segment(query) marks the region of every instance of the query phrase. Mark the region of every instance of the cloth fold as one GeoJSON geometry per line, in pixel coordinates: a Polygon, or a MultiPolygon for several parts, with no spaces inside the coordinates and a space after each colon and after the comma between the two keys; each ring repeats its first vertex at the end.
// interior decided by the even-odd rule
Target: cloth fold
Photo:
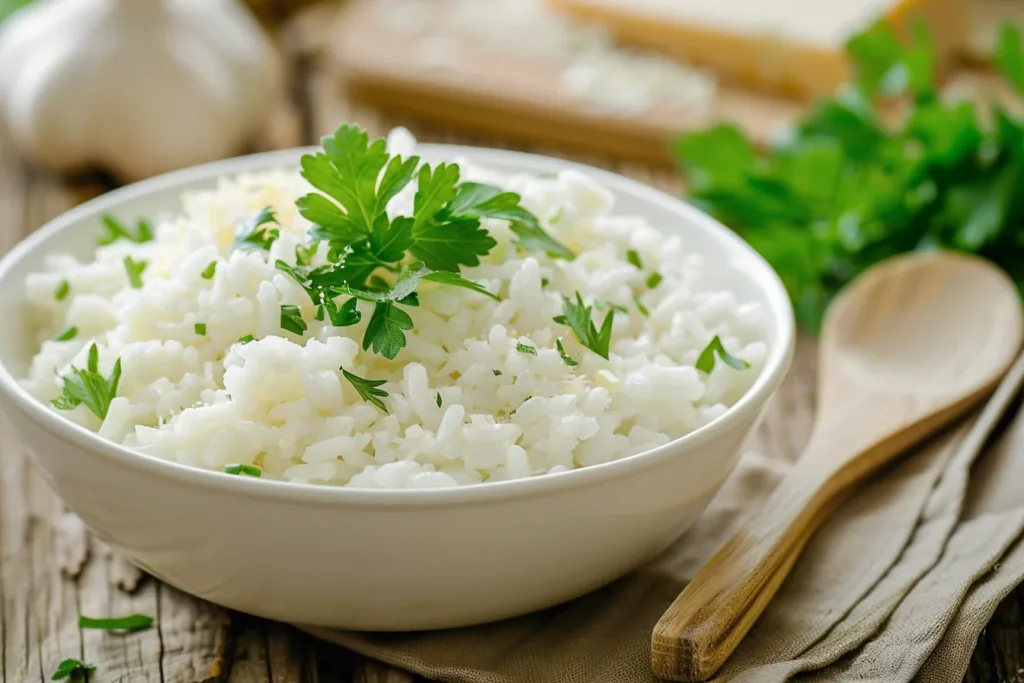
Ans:
{"type": "MultiPolygon", "coordinates": [[[[1018,361],[984,408],[895,463],[856,493],[814,536],[778,595],[714,680],[718,683],[781,683],[785,681],[854,681],[959,683],[966,671],[978,636],[999,603],[1024,577],[1024,449],[1024,415],[1016,398],[1024,381],[1024,359],[1018,361]]],[[[315,636],[435,680],[459,683],[651,683],[649,639],[654,624],[693,574],[767,497],[789,467],[779,456],[750,450],[700,520],[660,558],[647,567],[591,595],[545,611],[493,624],[447,631],[400,634],[369,634],[305,628],[315,636]]]]}

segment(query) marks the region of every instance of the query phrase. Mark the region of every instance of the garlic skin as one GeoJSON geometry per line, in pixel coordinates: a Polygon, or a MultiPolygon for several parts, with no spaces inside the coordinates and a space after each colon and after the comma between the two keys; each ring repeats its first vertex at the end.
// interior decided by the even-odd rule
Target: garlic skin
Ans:
{"type": "Polygon", "coordinates": [[[236,154],[262,123],[282,81],[279,55],[249,10],[235,0],[38,0],[0,24],[0,110],[18,151],[46,167],[62,173],[98,165],[124,180],[134,180],[236,154]]]}

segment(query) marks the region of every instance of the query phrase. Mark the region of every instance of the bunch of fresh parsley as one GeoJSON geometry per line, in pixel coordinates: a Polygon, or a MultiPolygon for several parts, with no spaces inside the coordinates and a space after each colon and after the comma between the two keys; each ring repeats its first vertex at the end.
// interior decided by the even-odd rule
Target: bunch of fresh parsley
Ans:
{"type": "MultiPolygon", "coordinates": [[[[693,201],[737,231],[777,269],[792,297],[799,322],[816,332],[828,302],[845,283],[879,260],[907,251],[943,248],[981,254],[1003,267],[1022,286],[1024,279],[1024,120],[998,106],[943,99],[937,86],[933,45],[926,27],[918,25],[909,44],[903,44],[887,27],[878,25],[852,39],[847,48],[857,70],[857,80],[835,98],[820,102],[780,143],[761,153],[733,125],[725,124],[679,138],[674,148],[690,182],[693,201]],[[897,127],[884,124],[880,107],[894,97],[905,98],[909,107],[897,127]]],[[[1017,94],[1024,95],[1024,53],[1020,29],[1004,26],[994,56],[995,65],[1017,94]]]]}

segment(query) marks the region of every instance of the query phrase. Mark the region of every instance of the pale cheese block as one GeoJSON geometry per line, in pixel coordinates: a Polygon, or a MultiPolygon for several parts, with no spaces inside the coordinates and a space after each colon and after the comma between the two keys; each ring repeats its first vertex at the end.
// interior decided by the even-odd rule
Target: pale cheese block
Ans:
{"type": "Polygon", "coordinates": [[[907,29],[909,19],[919,16],[925,20],[934,34],[940,65],[944,65],[952,55],[969,41],[969,0],[547,0],[553,6],[586,20],[603,23],[614,31],[619,40],[660,51],[712,70],[722,78],[774,93],[802,97],[829,95],[852,77],[851,66],[843,50],[847,40],[882,17],[902,32],[907,29]]]}

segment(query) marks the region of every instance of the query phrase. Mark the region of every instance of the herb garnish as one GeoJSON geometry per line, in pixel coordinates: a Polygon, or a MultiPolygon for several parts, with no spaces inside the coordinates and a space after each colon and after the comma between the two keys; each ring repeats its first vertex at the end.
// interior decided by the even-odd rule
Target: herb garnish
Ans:
{"type": "Polygon", "coordinates": [[[361,398],[365,401],[375,406],[384,412],[388,412],[386,406],[380,399],[389,395],[386,391],[378,388],[386,383],[386,380],[368,380],[357,376],[342,368],[341,368],[343,375],[356,390],[361,398]]]}
{"type": "Polygon", "coordinates": [[[65,280],[61,280],[54,292],[54,296],[57,301],[63,301],[68,295],[70,291],[70,284],[68,280],[64,279],[65,280]]]}
{"type": "Polygon", "coordinates": [[[215,260],[210,262],[202,272],[201,275],[202,278],[208,280],[212,279],[214,277],[217,265],[217,261],[215,260]]]}
{"type": "Polygon", "coordinates": [[[50,402],[59,410],[69,411],[84,403],[99,419],[105,419],[111,402],[116,396],[121,373],[121,364],[120,357],[114,364],[111,376],[105,379],[98,371],[98,349],[95,343],[89,349],[86,369],[71,367],[71,374],[63,377],[63,394],[50,402]]]}
{"type": "Polygon", "coordinates": [[[537,356],[537,352],[536,347],[516,341],[516,350],[520,353],[537,356]]]}
{"type": "Polygon", "coordinates": [[[120,222],[112,216],[105,214],[100,217],[105,231],[98,241],[99,246],[106,246],[120,239],[125,239],[139,244],[153,241],[154,235],[151,226],[146,220],[139,220],[136,225],[136,230],[134,234],[120,222]]]}
{"type": "Polygon", "coordinates": [[[645,317],[650,317],[650,311],[642,301],[640,295],[634,294],[634,302],[639,312],[645,317]]]}
{"type": "Polygon", "coordinates": [[[292,305],[280,305],[280,327],[297,335],[303,335],[307,329],[307,325],[298,306],[292,305]]]}
{"type": "MultiPolygon", "coordinates": [[[[762,153],[733,125],[724,124],[680,137],[674,147],[692,188],[691,199],[735,229],[774,266],[783,278],[802,326],[817,331],[827,304],[841,287],[877,261],[907,251],[942,248],[981,254],[1004,268],[1024,289],[1024,244],[1019,235],[1024,220],[1024,118],[1001,106],[942,97],[936,76],[932,41],[921,25],[906,45],[881,23],[854,38],[847,47],[857,72],[857,81],[838,96],[819,102],[783,142],[762,153]],[[896,126],[887,125],[874,101],[902,94],[910,105],[896,126]]],[[[999,34],[994,63],[1019,96],[1024,94],[1024,46],[1019,28],[1006,24],[999,34]]]]}
{"type": "Polygon", "coordinates": [[[154,619],[150,616],[139,614],[135,614],[124,617],[110,618],[92,618],[84,616],[80,616],[79,621],[79,628],[84,629],[93,629],[123,632],[132,632],[147,629],[152,626],[154,619]]]}
{"type": "Polygon", "coordinates": [[[636,250],[630,249],[626,254],[628,262],[639,270],[643,270],[643,264],[638,252],[636,250]]]}
{"type": "Polygon", "coordinates": [[[244,344],[254,341],[254,338],[252,334],[247,334],[237,340],[237,343],[244,344]]]}
{"type": "Polygon", "coordinates": [[[77,336],[79,331],[76,326],[70,326],[64,330],[58,335],[55,338],[56,341],[66,341],[73,340],[77,336]]]}
{"type": "Polygon", "coordinates": [[[695,364],[696,369],[706,374],[711,373],[716,364],[716,356],[722,360],[725,364],[734,369],[739,370],[745,369],[750,367],[749,363],[744,360],[731,355],[727,352],[718,335],[716,335],[701,352],[695,364]]]}
{"type": "Polygon", "coordinates": [[[593,307],[585,306],[580,294],[576,291],[576,303],[563,297],[563,315],[554,318],[554,322],[569,326],[583,345],[606,360],[609,358],[610,342],[615,310],[610,308],[599,330],[592,321],[593,307]]]}
{"type": "Polygon", "coordinates": [[[130,284],[132,288],[138,289],[143,286],[142,275],[149,263],[146,260],[136,261],[130,256],[126,256],[123,260],[124,267],[130,284]]]}
{"type": "Polygon", "coordinates": [[[259,478],[262,474],[262,470],[258,467],[252,465],[242,464],[228,464],[230,465],[225,465],[223,471],[228,474],[235,475],[241,475],[259,478]]]}
{"type": "Polygon", "coordinates": [[[371,140],[364,130],[345,123],[332,135],[322,139],[323,151],[301,158],[301,174],[319,193],[308,194],[296,201],[300,214],[314,224],[310,232],[313,242],[296,253],[296,266],[279,261],[276,266],[301,284],[316,307],[317,320],[330,319],[335,326],[352,325],[360,319],[354,299],[370,302],[375,306],[362,341],[362,346],[393,360],[405,345],[405,333],[413,328],[413,321],[404,308],[418,306],[417,287],[424,281],[465,288],[496,299],[486,288],[459,275],[460,268],[476,266],[497,244],[480,222],[482,218],[507,219],[522,248],[540,249],[567,259],[574,254],[544,232],[535,216],[520,206],[520,195],[478,183],[460,182],[460,168],[453,164],[421,165],[418,157],[403,158],[389,155],[384,139],[371,140]],[[390,217],[385,209],[392,198],[412,183],[416,186],[411,215],[390,217]],[[312,269],[310,262],[319,242],[327,242],[327,264],[312,269]],[[339,306],[337,297],[352,297],[339,306]]]}
{"type": "Polygon", "coordinates": [[[557,338],[556,341],[556,347],[563,362],[570,367],[575,367],[579,365],[578,361],[574,360],[564,349],[561,338],[557,338]]]}
{"type": "Polygon", "coordinates": [[[243,251],[258,250],[269,250],[273,243],[279,238],[280,234],[276,218],[270,206],[260,210],[253,218],[242,225],[236,237],[235,248],[243,251]]]}
{"type": "Polygon", "coordinates": [[[207,331],[207,327],[205,323],[195,323],[194,328],[195,333],[201,336],[205,336],[207,331]]]}
{"type": "Polygon", "coordinates": [[[645,284],[648,289],[655,289],[663,280],[663,276],[658,272],[653,272],[647,279],[645,284]]]}
{"type": "Polygon", "coordinates": [[[437,392],[436,395],[436,404],[438,408],[442,407],[442,398],[439,392],[437,392]]]}
{"type": "Polygon", "coordinates": [[[50,679],[55,681],[59,680],[68,679],[69,683],[88,683],[92,673],[96,670],[96,666],[77,659],[70,658],[62,661],[50,679]]]}

